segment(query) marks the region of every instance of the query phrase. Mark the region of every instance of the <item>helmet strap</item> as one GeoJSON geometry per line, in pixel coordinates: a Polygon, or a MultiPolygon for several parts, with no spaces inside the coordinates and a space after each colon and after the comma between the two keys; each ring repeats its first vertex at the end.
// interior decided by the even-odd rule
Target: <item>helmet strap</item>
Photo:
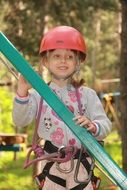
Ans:
{"type": "Polygon", "coordinates": [[[81,62],[79,58],[79,52],[77,52],[77,57],[76,55],[77,63],[75,73],[77,79],[78,79],[81,67],[81,62]]]}
{"type": "Polygon", "coordinates": [[[80,71],[80,64],[77,64],[75,74],[78,75],[79,75],[80,71]]]}

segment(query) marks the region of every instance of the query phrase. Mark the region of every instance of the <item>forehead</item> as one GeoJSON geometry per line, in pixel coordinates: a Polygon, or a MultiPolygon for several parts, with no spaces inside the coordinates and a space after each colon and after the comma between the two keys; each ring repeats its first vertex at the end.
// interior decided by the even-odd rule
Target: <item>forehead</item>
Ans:
{"type": "Polygon", "coordinates": [[[60,54],[66,53],[70,53],[74,54],[74,51],[73,50],[65,49],[56,49],[51,52],[53,53],[62,53],[60,54]]]}

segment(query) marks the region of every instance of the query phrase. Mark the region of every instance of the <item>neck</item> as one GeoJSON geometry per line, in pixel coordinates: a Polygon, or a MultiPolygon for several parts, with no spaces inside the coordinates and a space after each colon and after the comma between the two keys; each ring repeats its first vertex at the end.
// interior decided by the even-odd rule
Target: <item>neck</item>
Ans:
{"type": "Polygon", "coordinates": [[[52,82],[56,83],[59,87],[63,87],[68,85],[69,84],[70,84],[71,79],[70,78],[68,79],[57,79],[53,77],[52,78],[52,82]]]}

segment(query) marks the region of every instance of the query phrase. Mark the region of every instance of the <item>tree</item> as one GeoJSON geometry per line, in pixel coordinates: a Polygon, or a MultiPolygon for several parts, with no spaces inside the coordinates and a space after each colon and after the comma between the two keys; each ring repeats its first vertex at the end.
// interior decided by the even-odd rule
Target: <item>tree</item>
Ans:
{"type": "Polygon", "coordinates": [[[126,173],[127,171],[127,1],[125,0],[120,0],[121,5],[122,23],[121,40],[121,48],[120,65],[120,83],[121,101],[121,113],[122,131],[121,135],[122,139],[122,150],[123,164],[123,168],[126,173]]]}
{"type": "MultiPolygon", "coordinates": [[[[27,60],[34,65],[38,65],[38,52],[41,35],[50,28],[57,25],[68,25],[76,27],[80,31],[84,34],[87,44],[87,64],[90,68],[86,70],[91,71],[92,65],[91,61],[95,63],[96,70],[93,69],[96,78],[100,78],[104,79],[109,77],[112,78],[112,76],[118,77],[118,48],[117,41],[118,37],[117,32],[118,21],[117,16],[118,4],[118,0],[109,0],[111,1],[103,0],[96,1],[82,0],[68,1],[58,0],[47,0],[46,2],[43,0],[37,0],[39,1],[31,0],[30,1],[24,0],[17,1],[13,0],[6,0],[6,5],[4,0],[1,0],[0,5],[1,12],[0,15],[3,26],[2,30],[9,39],[16,47],[19,51],[23,53],[27,60]],[[96,35],[96,31],[98,23],[100,23],[100,32],[96,35]],[[96,37],[98,42],[95,42],[96,37]],[[94,58],[95,53],[96,53],[96,57],[94,58]],[[97,51],[95,52],[95,48],[97,51]]],[[[88,76],[84,66],[84,71],[88,76]]]]}

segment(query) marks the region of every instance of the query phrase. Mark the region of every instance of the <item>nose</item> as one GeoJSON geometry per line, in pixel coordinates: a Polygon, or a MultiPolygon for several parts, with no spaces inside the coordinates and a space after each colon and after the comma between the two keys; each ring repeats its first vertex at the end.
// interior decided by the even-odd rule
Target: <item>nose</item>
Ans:
{"type": "Polygon", "coordinates": [[[61,56],[61,62],[64,63],[66,62],[66,57],[65,56],[61,56]]]}

